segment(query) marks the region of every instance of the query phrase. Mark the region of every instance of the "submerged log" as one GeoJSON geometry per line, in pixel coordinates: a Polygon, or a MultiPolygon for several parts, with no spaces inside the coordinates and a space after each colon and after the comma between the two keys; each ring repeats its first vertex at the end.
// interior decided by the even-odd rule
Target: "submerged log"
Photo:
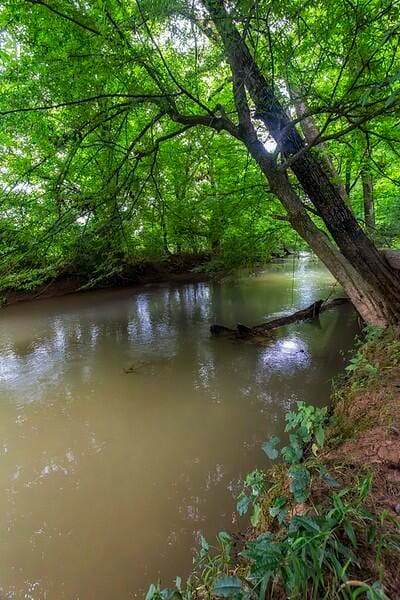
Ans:
{"type": "Polygon", "coordinates": [[[251,327],[241,324],[237,324],[236,329],[229,328],[219,324],[215,324],[210,327],[211,334],[217,336],[234,337],[232,338],[243,339],[253,337],[257,337],[268,336],[269,332],[277,328],[296,322],[314,319],[322,312],[341,305],[350,303],[349,298],[338,298],[328,301],[318,300],[306,308],[284,316],[279,317],[258,325],[251,327]]]}

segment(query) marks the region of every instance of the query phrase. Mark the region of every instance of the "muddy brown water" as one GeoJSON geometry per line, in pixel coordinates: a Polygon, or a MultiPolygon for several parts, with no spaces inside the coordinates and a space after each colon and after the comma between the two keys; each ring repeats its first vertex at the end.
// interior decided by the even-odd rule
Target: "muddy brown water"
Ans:
{"type": "Polygon", "coordinates": [[[283,433],[285,413],[300,400],[322,405],[328,402],[331,378],[343,368],[344,355],[352,345],[358,328],[353,312],[347,306],[322,314],[319,323],[296,324],[278,332],[270,345],[262,347],[209,337],[209,324],[217,322],[233,326],[237,321],[254,325],[269,316],[300,308],[337,290],[325,268],[310,258],[278,261],[256,277],[244,277],[226,283],[201,283],[96,292],[12,306],[0,312],[0,598],[106,600],[142,597],[150,582],[160,579],[169,587],[175,575],[187,575],[200,531],[212,542],[218,530],[236,530],[232,514],[241,479],[253,468],[269,465],[259,446],[270,435],[283,433]]]}

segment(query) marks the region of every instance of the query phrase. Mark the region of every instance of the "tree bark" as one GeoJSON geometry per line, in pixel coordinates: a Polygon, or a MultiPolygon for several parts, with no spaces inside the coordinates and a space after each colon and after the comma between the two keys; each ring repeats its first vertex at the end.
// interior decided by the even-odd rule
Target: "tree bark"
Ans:
{"type": "MultiPolygon", "coordinates": [[[[288,158],[293,157],[291,168],[306,194],[314,205],[344,257],[350,265],[357,279],[363,284],[359,294],[369,306],[366,310],[356,303],[356,306],[369,322],[380,325],[400,322],[400,278],[364,232],[317,159],[306,146],[304,141],[294,126],[252,57],[244,41],[224,6],[223,0],[203,0],[222,39],[234,80],[240,80],[240,85],[246,88],[256,107],[256,115],[265,125],[276,141],[284,156],[288,158]]],[[[273,180],[271,163],[267,168],[269,181],[273,180]]],[[[275,192],[282,202],[282,194],[275,188],[275,192]]],[[[326,265],[328,260],[317,252],[326,265]]],[[[248,147],[255,143],[248,139],[248,147]]],[[[275,177],[275,183],[279,184],[279,177],[275,177]]],[[[327,265],[335,276],[335,272],[327,265]]]]}
{"type": "Polygon", "coordinates": [[[261,143],[252,143],[248,141],[247,146],[250,153],[259,165],[269,182],[271,189],[277,196],[287,211],[289,220],[292,226],[307,243],[341,285],[364,320],[377,325],[385,325],[385,320],[376,308],[376,297],[373,289],[365,279],[354,269],[350,263],[331,242],[327,235],[316,226],[303,204],[288,180],[286,173],[279,171],[270,168],[267,154],[264,147],[261,143]]]}
{"type": "MultiPolygon", "coordinates": [[[[307,107],[303,98],[296,92],[294,93],[290,92],[291,97],[295,110],[297,118],[301,119],[300,126],[307,144],[312,144],[314,140],[318,138],[320,134],[320,132],[314,118],[310,115],[306,116],[308,112],[307,107]]],[[[318,147],[321,165],[344,202],[349,203],[349,198],[347,193],[346,186],[341,180],[332,160],[331,156],[326,146],[322,143],[318,147]]]]}

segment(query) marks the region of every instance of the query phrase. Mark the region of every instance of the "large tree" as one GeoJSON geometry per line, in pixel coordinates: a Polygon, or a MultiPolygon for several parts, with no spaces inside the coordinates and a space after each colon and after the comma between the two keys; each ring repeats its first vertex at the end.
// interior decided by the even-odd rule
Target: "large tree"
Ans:
{"type": "Polygon", "coordinates": [[[132,198],[133,206],[141,194],[142,180],[154,183],[154,202],[159,204],[164,245],[168,247],[161,190],[163,186],[155,165],[161,147],[175,138],[193,135],[193,128],[201,127],[228,135],[238,153],[243,146],[268,182],[265,204],[270,203],[271,192],[280,200],[290,225],[310,245],[347,292],[362,316],[369,322],[381,325],[400,321],[400,277],[381,254],[353,214],[344,196],[339,163],[331,158],[329,145],[338,144],[340,152],[356,132],[392,145],[398,142],[391,132],[399,114],[398,6],[393,2],[293,2],[288,7],[279,2],[239,0],[225,4],[222,0],[151,2],[140,0],[111,0],[101,3],[31,0],[10,5],[2,14],[6,25],[6,46],[15,45],[14,62],[8,58],[8,86],[2,102],[7,131],[17,131],[18,141],[34,155],[40,146],[38,161],[58,143],[56,176],[53,180],[54,196],[61,205],[75,190],[66,189],[74,168],[79,185],[75,191],[89,212],[105,212],[105,222],[118,220],[132,198]],[[76,165],[95,157],[102,180],[100,200],[95,192],[82,194],[88,179],[76,165]],[[301,135],[311,122],[315,125],[313,138],[301,135]],[[121,156],[116,153],[117,146],[122,147],[121,156]]]}

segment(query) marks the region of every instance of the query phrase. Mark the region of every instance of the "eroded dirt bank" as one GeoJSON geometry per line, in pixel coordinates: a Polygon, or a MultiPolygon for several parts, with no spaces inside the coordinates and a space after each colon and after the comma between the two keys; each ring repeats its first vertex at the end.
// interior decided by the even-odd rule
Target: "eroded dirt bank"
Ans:
{"type": "MultiPolygon", "coordinates": [[[[309,499],[302,503],[294,503],[289,508],[289,515],[314,516],[329,515],[332,508],[331,498],[336,489],[349,490],[350,497],[366,480],[370,481],[370,488],[359,508],[360,513],[347,531],[338,529],[338,541],[348,546],[358,560],[350,564],[341,589],[343,595],[353,587],[371,586],[376,582],[381,582],[380,595],[373,596],[367,587],[362,597],[375,598],[384,598],[384,594],[393,599],[400,598],[399,546],[400,504],[400,330],[393,328],[388,330],[368,329],[364,340],[358,346],[344,374],[334,387],[332,402],[332,414],[326,429],[326,441],[322,450],[314,455],[311,451],[305,463],[312,473],[309,499]],[[364,524],[370,524],[374,537],[362,530],[364,524]],[[330,477],[320,478],[321,467],[330,477]],[[362,513],[365,509],[367,515],[363,524],[362,513]],[[359,517],[359,530],[356,524],[359,517]]],[[[277,485],[265,499],[263,505],[264,524],[262,530],[280,532],[271,516],[271,507],[275,505],[277,497],[287,493],[290,485],[287,470],[279,465],[270,472],[277,485]]],[[[276,597],[285,597],[285,592],[278,584],[276,597]]],[[[249,532],[251,538],[260,533],[259,528],[249,532]]],[[[343,496],[343,504],[346,509],[347,496],[347,492],[343,496]]],[[[324,573],[328,582],[331,578],[331,573],[324,573]]]]}
{"type": "Polygon", "coordinates": [[[115,271],[104,277],[98,278],[82,274],[70,267],[58,276],[45,282],[34,289],[5,289],[0,292],[3,306],[28,301],[84,292],[88,290],[129,287],[165,282],[188,283],[209,280],[209,273],[200,269],[210,257],[202,255],[173,255],[164,260],[154,261],[148,260],[130,264],[125,262],[115,271]]]}

